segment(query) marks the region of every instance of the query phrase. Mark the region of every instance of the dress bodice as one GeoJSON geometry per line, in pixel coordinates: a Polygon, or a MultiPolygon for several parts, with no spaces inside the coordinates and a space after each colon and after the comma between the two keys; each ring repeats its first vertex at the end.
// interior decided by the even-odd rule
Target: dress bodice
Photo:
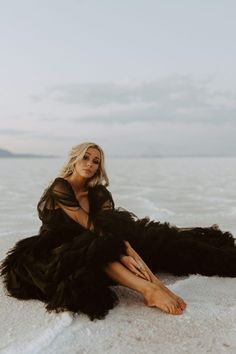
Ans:
{"type": "MultiPolygon", "coordinates": [[[[58,176],[44,192],[38,203],[37,208],[39,217],[42,221],[42,225],[40,229],[40,233],[50,231],[55,231],[58,236],[64,236],[68,240],[72,238],[77,234],[82,232],[86,229],[82,225],[71,218],[65,211],[66,210],[77,212],[81,209],[79,202],[70,183],[65,179],[58,176]]],[[[108,201],[111,203],[111,206],[114,210],[114,202],[111,194],[104,185],[98,185],[88,189],[89,213],[87,213],[90,222],[93,222],[95,216],[98,211],[101,210],[103,205],[108,201]]]]}

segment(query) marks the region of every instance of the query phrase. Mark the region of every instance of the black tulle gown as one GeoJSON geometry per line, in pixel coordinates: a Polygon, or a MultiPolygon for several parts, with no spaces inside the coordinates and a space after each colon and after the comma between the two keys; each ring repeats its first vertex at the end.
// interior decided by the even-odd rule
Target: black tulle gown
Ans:
{"type": "Polygon", "coordinates": [[[38,234],[21,240],[10,250],[1,265],[1,271],[8,294],[19,299],[38,299],[44,302],[48,311],[68,311],[87,314],[91,320],[104,318],[108,312],[118,303],[118,298],[112,287],[118,284],[109,278],[102,268],[110,262],[119,261],[121,256],[127,253],[124,240],[129,241],[131,245],[143,259],[154,273],[161,271],[169,272],[175,275],[183,275],[194,274],[226,276],[236,277],[236,250],[233,237],[230,232],[224,232],[214,227],[204,228],[198,227],[186,229],[179,228],[166,222],[151,221],[147,218],[139,219],[132,213],[120,208],[115,208],[111,193],[102,184],[89,189],[88,196],[90,209],[89,214],[89,220],[94,224],[94,231],[87,230],[67,215],[59,205],[64,206],[72,210],[76,210],[80,207],[70,183],[61,177],[55,179],[49,188],[45,191],[38,204],[38,211],[42,224],[38,234]],[[108,211],[102,208],[108,201],[112,207],[108,211]]]}

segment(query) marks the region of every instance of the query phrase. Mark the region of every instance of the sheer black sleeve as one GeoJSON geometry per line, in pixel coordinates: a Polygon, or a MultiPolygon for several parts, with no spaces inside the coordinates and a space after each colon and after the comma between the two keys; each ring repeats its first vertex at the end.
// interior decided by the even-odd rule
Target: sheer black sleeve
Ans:
{"type": "Polygon", "coordinates": [[[88,214],[80,207],[79,203],[76,198],[72,187],[69,182],[62,178],[56,178],[52,184],[44,193],[39,202],[37,207],[38,211],[39,217],[44,223],[50,222],[50,216],[53,216],[52,212],[59,208],[61,208],[69,217],[82,226],[87,229],[93,229],[93,225],[92,225],[88,214]]]}
{"type": "Polygon", "coordinates": [[[105,186],[99,185],[94,188],[94,192],[95,196],[94,201],[92,208],[94,213],[93,218],[94,229],[97,234],[102,235],[109,235],[120,239],[121,240],[131,241],[135,234],[136,224],[135,220],[137,219],[136,215],[122,208],[115,208],[115,204],[111,193],[105,186]]]}
{"type": "Polygon", "coordinates": [[[115,206],[113,198],[111,193],[105,186],[101,185],[96,185],[98,186],[93,187],[90,192],[90,211],[92,216],[94,216],[99,212],[102,210],[112,209],[113,211],[115,206]]]}

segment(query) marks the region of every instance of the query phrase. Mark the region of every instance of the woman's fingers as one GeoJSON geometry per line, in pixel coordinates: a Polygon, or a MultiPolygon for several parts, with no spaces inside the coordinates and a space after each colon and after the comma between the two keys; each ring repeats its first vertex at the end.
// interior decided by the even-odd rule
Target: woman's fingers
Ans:
{"type": "Polygon", "coordinates": [[[137,267],[142,274],[144,275],[147,280],[151,281],[151,278],[148,272],[140,261],[134,258],[135,262],[136,260],[137,267]]]}
{"type": "Polygon", "coordinates": [[[150,280],[149,274],[148,273],[143,267],[141,263],[134,259],[133,260],[134,270],[135,274],[140,276],[148,280],[150,280]]]}
{"type": "Polygon", "coordinates": [[[151,281],[151,278],[148,272],[143,266],[141,263],[141,266],[139,262],[139,270],[144,274],[147,279],[147,280],[151,281]]]}
{"type": "Polygon", "coordinates": [[[146,270],[142,270],[142,272],[149,281],[151,281],[151,278],[149,274],[146,270]]]}
{"type": "Polygon", "coordinates": [[[145,275],[135,266],[132,264],[130,265],[130,269],[134,274],[146,279],[145,275]]]}
{"type": "Polygon", "coordinates": [[[123,256],[121,259],[121,263],[123,263],[129,270],[135,274],[141,276],[139,277],[144,277],[144,276],[137,268],[138,266],[133,258],[134,257],[128,256],[123,256]]]}
{"type": "Polygon", "coordinates": [[[132,256],[123,256],[121,259],[121,263],[122,263],[132,272],[136,275],[140,277],[149,281],[151,281],[150,277],[148,273],[143,266],[143,265],[140,261],[136,259],[132,256]]]}

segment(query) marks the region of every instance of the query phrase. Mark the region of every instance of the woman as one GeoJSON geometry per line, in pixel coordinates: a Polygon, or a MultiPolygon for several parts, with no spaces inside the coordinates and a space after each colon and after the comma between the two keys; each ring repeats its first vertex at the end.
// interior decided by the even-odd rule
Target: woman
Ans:
{"type": "Polygon", "coordinates": [[[186,307],[185,301],[180,297],[169,290],[154,274],[158,271],[167,271],[177,275],[182,275],[198,273],[205,275],[236,276],[236,255],[233,236],[228,232],[224,233],[215,227],[183,229],[155,221],[151,221],[147,218],[139,219],[132,213],[120,208],[115,208],[112,196],[107,187],[109,182],[104,165],[104,154],[101,147],[93,143],[83,143],[72,148],[68,160],[57,177],[44,192],[37,206],[42,225],[37,235],[20,240],[8,254],[2,263],[1,270],[5,285],[10,295],[20,299],[38,299],[46,303],[47,310],[56,312],[68,310],[74,313],[82,312],[88,315],[91,320],[104,318],[110,309],[118,303],[118,298],[110,286],[123,285],[141,293],[147,306],[157,307],[168,314],[181,315],[186,307]]]}

